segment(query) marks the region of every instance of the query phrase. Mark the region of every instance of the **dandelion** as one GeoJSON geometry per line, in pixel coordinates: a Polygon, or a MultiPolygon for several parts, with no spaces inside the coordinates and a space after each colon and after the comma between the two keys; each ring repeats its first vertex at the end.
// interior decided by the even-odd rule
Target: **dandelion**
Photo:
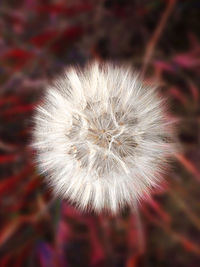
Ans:
{"type": "Polygon", "coordinates": [[[149,193],[152,188],[160,184],[168,159],[173,153],[172,128],[165,114],[165,102],[158,94],[156,88],[145,85],[136,73],[129,67],[115,65],[108,63],[102,64],[94,62],[81,69],[72,67],[67,69],[62,76],[55,80],[52,85],[47,86],[43,103],[36,108],[35,119],[35,127],[33,132],[34,140],[33,145],[37,152],[37,160],[40,171],[45,174],[46,178],[56,195],[69,200],[81,209],[92,209],[96,211],[108,210],[114,213],[128,204],[132,206],[149,193]]]}

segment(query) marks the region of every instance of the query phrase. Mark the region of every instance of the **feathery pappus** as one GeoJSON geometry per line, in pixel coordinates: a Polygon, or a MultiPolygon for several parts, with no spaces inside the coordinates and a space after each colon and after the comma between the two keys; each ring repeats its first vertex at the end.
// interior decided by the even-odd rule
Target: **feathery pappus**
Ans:
{"type": "Polygon", "coordinates": [[[33,146],[36,150],[39,170],[44,173],[55,194],[74,203],[81,209],[92,209],[97,212],[107,210],[114,213],[128,204],[132,206],[147,194],[151,189],[159,184],[169,158],[174,153],[172,127],[165,113],[165,101],[158,95],[156,87],[145,85],[136,73],[129,67],[106,63],[91,62],[85,68],[70,67],[50,85],[47,86],[43,102],[36,108],[35,117],[35,127],[33,131],[33,146]]]}

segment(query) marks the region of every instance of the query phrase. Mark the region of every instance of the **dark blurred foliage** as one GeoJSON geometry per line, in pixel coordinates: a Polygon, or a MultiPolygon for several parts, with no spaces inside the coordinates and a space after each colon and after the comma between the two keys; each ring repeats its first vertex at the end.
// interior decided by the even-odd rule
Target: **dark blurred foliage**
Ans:
{"type": "Polygon", "coordinates": [[[200,0],[95,0],[59,1],[41,0],[0,0],[0,172],[0,200],[1,204],[0,215],[0,266],[20,267],[25,266],[56,266],[127,267],[138,266],[153,267],[178,266],[195,267],[200,266],[200,207],[199,203],[200,189],[200,72],[200,0]],[[167,175],[166,182],[159,191],[153,192],[152,198],[140,205],[138,213],[133,213],[127,208],[119,216],[97,215],[90,213],[81,213],[67,203],[55,199],[44,184],[43,179],[37,173],[34,161],[33,152],[30,148],[33,108],[40,102],[47,80],[52,79],[69,64],[83,64],[93,58],[100,60],[111,60],[129,63],[145,76],[148,82],[158,83],[160,92],[169,98],[171,117],[178,120],[177,135],[182,148],[167,175]]]}

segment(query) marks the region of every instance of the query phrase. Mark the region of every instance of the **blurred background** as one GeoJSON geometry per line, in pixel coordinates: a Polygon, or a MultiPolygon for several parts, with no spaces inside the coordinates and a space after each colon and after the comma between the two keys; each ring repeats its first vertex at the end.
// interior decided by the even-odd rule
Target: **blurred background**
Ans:
{"type": "Polygon", "coordinates": [[[0,267],[6,266],[19,267],[24,266],[59,267],[105,267],[130,267],[134,266],[155,267],[175,266],[200,267],[200,112],[200,0],[65,0],[0,0],[0,206],[0,267]],[[33,158],[33,152],[28,145],[31,139],[32,116],[34,108],[41,100],[46,81],[53,78],[69,64],[85,64],[90,58],[102,61],[107,59],[122,62],[127,62],[144,75],[145,80],[158,83],[160,92],[169,98],[171,116],[179,121],[177,132],[182,149],[176,156],[161,190],[153,192],[152,199],[141,204],[138,214],[133,214],[127,207],[122,213],[115,217],[103,214],[81,213],[67,203],[54,199],[44,183],[44,178],[38,175],[33,158]]]}

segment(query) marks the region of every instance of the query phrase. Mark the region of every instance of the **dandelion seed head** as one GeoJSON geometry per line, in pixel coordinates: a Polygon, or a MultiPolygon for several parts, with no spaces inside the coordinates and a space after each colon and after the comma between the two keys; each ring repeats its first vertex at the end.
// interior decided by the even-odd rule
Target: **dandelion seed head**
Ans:
{"type": "Polygon", "coordinates": [[[43,102],[37,107],[35,117],[35,127],[33,132],[34,140],[33,145],[37,152],[38,167],[45,175],[55,194],[70,200],[82,209],[90,208],[96,211],[108,210],[115,213],[126,205],[133,205],[147,194],[151,189],[159,184],[168,160],[174,151],[171,124],[165,114],[165,103],[158,95],[155,87],[145,85],[130,67],[114,65],[108,63],[102,64],[94,62],[81,69],[73,67],[67,69],[62,76],[55,80],[52,85],[47,86],[43,102]]]}

